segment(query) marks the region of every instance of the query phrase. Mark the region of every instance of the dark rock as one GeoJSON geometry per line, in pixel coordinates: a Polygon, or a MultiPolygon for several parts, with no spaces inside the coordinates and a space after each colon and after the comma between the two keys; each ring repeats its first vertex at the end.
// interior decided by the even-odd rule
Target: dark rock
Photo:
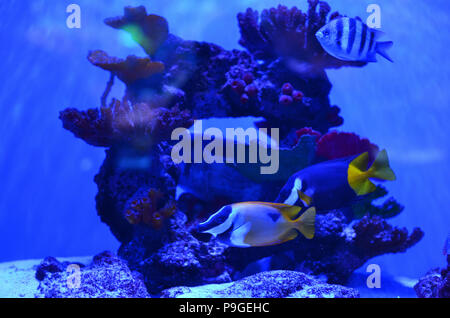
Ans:
{"type": "Polygon", "coordinates": [[[52,257],[46,257],[38,266],[36,270],[36,276],[35,276],[37,280],[42,281],[48,273],[57,273],[61,272],[65,269],[64,268],[63,264],[59,262],[56,258],[52,257]]]}

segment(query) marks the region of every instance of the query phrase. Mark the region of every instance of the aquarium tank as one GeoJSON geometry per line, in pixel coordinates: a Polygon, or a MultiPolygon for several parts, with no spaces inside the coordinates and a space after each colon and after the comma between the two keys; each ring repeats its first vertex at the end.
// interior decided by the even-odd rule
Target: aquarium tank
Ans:
{"type": "MultiPolygon", "coordinates": [[[[5,77],[0,89],[1,125],[0,190],[0,298],[194,298],[199,299],[232,298],[450,298],[450,216],[447,210],[450,145],[449,71],[450,3],[446,0],[425,1],[377,0],[257,0],[73,1],[16,0],[0,2],[1,71],[5,77]]],[[[181,312],[204,310],[188,303],[176,308],[181,312]]]]}

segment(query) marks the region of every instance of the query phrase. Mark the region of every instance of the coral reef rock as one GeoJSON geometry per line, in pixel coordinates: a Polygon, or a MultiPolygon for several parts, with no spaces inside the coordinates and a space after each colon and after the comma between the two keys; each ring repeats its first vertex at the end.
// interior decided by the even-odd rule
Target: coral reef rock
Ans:
{"type": "Polygon", "coordinates": [[[450,298],[450,255],[447,255],[447,267],[441,270],[435,269],[430,271],[423,277],[419,281],[414,287],[414,291],[415,290],[418,297],[423,298],[450,298]]]}
{"type": "Polygon", "coordinates": [[[91,264],[87,266],[81,264],[65,262],[61,263],[53,257],[48,257],[41,262],[37,268],[36,277],[40,282],[38,288],[37,297],[53,298],[144,298],[149,297],[140,273],[131,271],[127,266],[126,263],[111,252],[104,252],[95,256],[91,264]]]}
{"type": "MultiPolygon", "coordinates": [[[[48,259],[39,267],[37,277],[42,280],[40,288],[47,297],[133,296],[146,297],[146,290],[155,295],[171,287],[186,286],[178,290],[191,290],[191,286],[230,283],[259,271],[250,269],[262,259],[269,259],[269,270],[291,270],[323,277],[331,284],[344,284],[353,272],[371,258],[382,254],[403,252],[421,239],[424,233],[416,227],[410,234],[406,229],[390,226],[385,219],[400,213],[404,208],[391,197],[379,206],[372,202],[387,195],[387,190],[381,187],[351,207],[330,211],[318,211],[315,239],[307,240],[300,236],[294,240],[277,246],[241,249],[224,245],[209,235],[196,232],[196,226],[223,205],[243,201],[274,201],[283,185],[294,172],[322,161],[365,152],[375,153],[379,148],[368,140],[353,133],[329,131],[343,123],[339,107],[330,103],[329,94],[332,87],[325,69],[345,67],[363,67],[365,63],[340,61],[325,52],[314,35],[317,30],[339,15],[324,1],[308,0],[308,12],[282,6],[264,10],[260,13],[251,9],[237,15],[241,36],[239,42],[246,50],[227,50],[213,43],[184,40],[169,32],[169,23],[162,17],[147,13],[145,7],[126,7],[123,16],[105,19],[108,26],[128,32],[143,48],[147,56],[113,57],[98,49],[88,55],[89,62],[111,74],[98,107],[81,110],[69,108],[60,112],[63,127],[90,145],[106,148],[106,157],[95,179],[98,189],[96,200],[97,213],[121,244],[118,255],[129,264],[112,257],[110,262],[99,266],[95,263],[80,269],[85,283],[79,290],[63,288],[67,275],[56,260],[48,259]],[[261,164],[175,164],[170,156],[176,141],[170,140],[173,129],[191,127],[194,120],[216,118],[253,117],[259,120],[256,126],[260,128],[279,128],[280,170],[274,175],[260,175],[261,164]],[[108,97],[116,77],[126,85],[123,98],[109,101],[108,97]],[[179,188],[189,191],[178,197],[179,188]],[[92,284],[100,284],[98,289],[90,289],[92,284]]],[[[293,272],[270,272],[244,279],[225,288],[231,294],[242,287],[248,295],[282,297],[293,296],[357,295],[336,287],[318,284],[306,275],[293,272]],[[282,286],[278,282],[288,282],[290,287],[259,291],[249,288],[256,279],[262,279],[272,286],[282,286]]]]}
{"type": "Polygon", "coordinates": [[[161,293],[161,297],[172,298],[286,298],[359,298],[359,293],[357,290],[337,285],[330,285],[319,281],[301,272],[279,270],[275,271],[262,272],[242,279],[233,283],[213,284],[195,287],[176,287],[165,290],[161,293]]]}
{"type": "Polygon", "coordinates": [[[146,286],[153,295],[163,290],[174,286],[193,286],[214,283],[229,282],[238,278],[253,264],[264,258],[270,258],[269,270],[289,269],[326,277],[328,283],[345,284],[350,275],[370,258],[387,253],[403,252],[422,238],[423,233],[418,229],[414,229],[410,235],[406,229],[401,229],[391,226],[383,219],[377,216],[363,218],[353,225],[349,225],[345,215],[338,210],[317,216],[315,239],[309,240],[299,237],[289,242],[276,246],[243,248],[229,247],[204,234],[197,234],[192,229],[195,225],[187,222],[188,218],[184,213],[178,212],[170,219],[165,232],[152,232],[152,236],[144,230],[136,231],[133,240],[122,245],[118,254],[128,261],[131,268],[144,274],[146,286]]]}

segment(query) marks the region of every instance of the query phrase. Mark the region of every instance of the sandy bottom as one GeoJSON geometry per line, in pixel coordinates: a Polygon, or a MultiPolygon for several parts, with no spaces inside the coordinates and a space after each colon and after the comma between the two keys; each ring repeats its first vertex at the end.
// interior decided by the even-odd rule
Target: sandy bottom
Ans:
{"type": "MultiPolygon", "coordinates": [[[[34,259],[30,260],[25,260],[0,263],[0,298],[31,298],[40,297],[37,288],[39,284],[38,280],[36,280],[35,275],[37,265],[43,260],[41,259],[34,259]]],[[[71,257],[69,258],[58,258],[58,260],[62,261],[79,262],[77,263],[88,264],[92,259],[92,257],[71,257]]]]}
{"type": "MultiPolygon", "coordinates": [[[[33,259],[31,260],[25,260],[0,263],[0,298],[30,298],[41,297],[37,289],[39,283],[35,277],[36,268],[42,259],[33,259]]],[[[417,280],[404,277],[395,277],[387,275],[383,275],[381,283],[381,288],[377,289],[371,289],[366,286],[367,275],[361,268],[352,275],[352,276],[347,286],[358,289],[362,298],[412,298],[416,297],[413,287],[417,280]]],[[[57,258],[58,260],[88,264],[92,261],[92,256],[86,257],[57,258]]],[[[197,297],[198,295],[192,294],[187,297],[197,297]]]]}

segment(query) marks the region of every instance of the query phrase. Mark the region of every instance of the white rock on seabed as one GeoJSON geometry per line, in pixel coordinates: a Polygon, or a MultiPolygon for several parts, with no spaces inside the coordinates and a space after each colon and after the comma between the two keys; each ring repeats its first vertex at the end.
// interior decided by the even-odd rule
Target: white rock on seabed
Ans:
{"type": "Polygon", "coordinates": [[[231,283],[219,284],[214,284],[192,287],[176,287],[168,289],[162,292],[161,296],[169,298],[286,298],[359,298],[359,292],[355,289],[338,285],[327,284],[301,272],[282,270],[261,272],[231,283]]]}
{"type": "MultiPolygon", "coordinates": [[[[0,298],[32,298],[39,297],[38,288],[39,282],[35,277],[36,271],[36,267],[41,263],[42,259],[31,259],[33,260],[11,261],[13,262],[0,263],[0,298]]],[[[77,263],[88,264],[93,257],[72,257],[70,258],[57,258],[63,261],[65,261],[77,263]]]]}

